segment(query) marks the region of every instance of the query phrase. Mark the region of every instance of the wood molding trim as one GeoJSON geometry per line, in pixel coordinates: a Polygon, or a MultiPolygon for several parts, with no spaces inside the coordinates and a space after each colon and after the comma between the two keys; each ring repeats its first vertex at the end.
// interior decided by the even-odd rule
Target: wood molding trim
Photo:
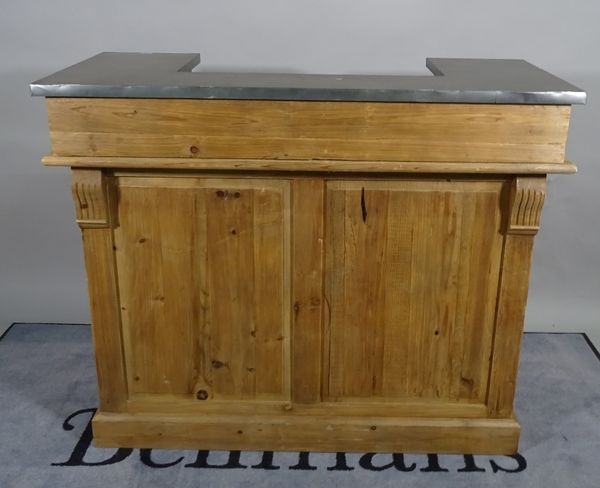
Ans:
{"type": "Polygon", "coordinates": [[[540,227],[541,213],[545,198],[546,186],[546,179],[543,177],[531,178],[533,177],[517,177],[512,181],[509,216],[508,233],[517,234],[536,235],[540,227]]]}
{"type": "Polygon", "coordinates": [[[322,173],[327,172],[350,173],[375,173],[480,174],[572,174],[577,172],[577,167],[573,162],[566,160],[561,163],[525,162],[503,163],[470,162],[402,161],[349,161],[328,159],[318,160],[239,159],[212,159],[149,157],[107,157],[85,156],[58,156],[50,153],[42,158],[42,163],[47,166],[67,166],[79,168],[94,168],[152,170],[156,169],[177,170],[279,172],[305,172],[322,173]]]}
{"type": "Polygon", "coordinates": [[[77,169],[72,171],[71,188],[75,206],[76,216],[76,220],[80,228],[104,228],[109,226],[108,184],[106,178],[100,169],[77,169]]]}

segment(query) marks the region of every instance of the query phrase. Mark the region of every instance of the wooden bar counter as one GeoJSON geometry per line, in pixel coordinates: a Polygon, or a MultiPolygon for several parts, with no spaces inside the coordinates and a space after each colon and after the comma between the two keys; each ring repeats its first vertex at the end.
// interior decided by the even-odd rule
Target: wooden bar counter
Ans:
{"type": "Polygon", "coordinates": [[[92,425],[97,446],[158,448],[403,452],[515,453],[521,429],[512,411],[533,243],[540,224],[548,173],[574,173],[576,167],[564,159],[571,105],[585,102],[585,92],[522,60],[427,59],[434,77],[243,74],[190,72],[200,59],[192,54],[103,53],[30,85],[33,95],[46,96],[51,146],[43,164],[72,167],[72,192],[85,253],[100,399],[92,425]]]}

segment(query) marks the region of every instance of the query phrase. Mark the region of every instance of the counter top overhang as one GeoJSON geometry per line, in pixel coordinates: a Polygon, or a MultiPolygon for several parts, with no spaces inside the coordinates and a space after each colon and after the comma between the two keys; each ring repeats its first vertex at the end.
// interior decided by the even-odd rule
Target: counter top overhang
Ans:
{"type": "Polygon", "coordinates": [[[585,91],[523,60],[511,59],[483,59],[427,58],[426,66],[435,76],[336,75],[253,73],[216,73],[191,71],[200,61],[199,54],[151,53],[124,53],[104,52],[30,84],[31,95],[51,97],[127,98],[229,99],[234,100],[345,101],[448,103],[564,105],[583,104],[587,100],[585,91]]]}

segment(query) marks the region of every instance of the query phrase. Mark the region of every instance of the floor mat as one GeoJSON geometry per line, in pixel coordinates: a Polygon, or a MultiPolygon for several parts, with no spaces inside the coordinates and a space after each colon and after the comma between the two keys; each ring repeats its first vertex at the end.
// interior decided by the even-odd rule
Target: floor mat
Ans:
{"type": "Polygon", "coordinates": [[[89,325],[15,324],[0,339],[0,488],[131,487],[281,487],[291,488],[296,486],[363,487],[367,484],[379,487],[525,487],[600,488],[600,356],[583,334],[525,334],[521,358],[516,409],[523,428],[519,454],[514,456],[375,454],[193,451],[134,449],[98,449],[91,446],[90,420],[97,402],[93,356],[89,325]]]}

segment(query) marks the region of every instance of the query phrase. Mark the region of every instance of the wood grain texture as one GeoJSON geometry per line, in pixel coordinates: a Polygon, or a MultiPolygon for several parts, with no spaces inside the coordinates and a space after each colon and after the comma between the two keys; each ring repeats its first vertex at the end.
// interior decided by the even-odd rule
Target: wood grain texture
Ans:
{"type": "Polygon", "coordinates": [[[101,404],[92,424],[98,445],[116,447],[338,451],[515,453],[520,428],[512,413],[534,235],[539,230],[547,173],[570,173],[577,168],[563,158],[570,114],[569,106],[207,100],[47,98],[52,151],[43,164],[73,166],[72,192],[78,225],[82,228],[101,404]]]}
{"type": "Polygon", "coordinates": [[[75,204],[76,217],[76,221],[81,228],[96,228],[109,227],[109,216],[107,179],[103,176],[102,171],[95,169],[78,169],[73,174],[71,181],[72,196],[75,204]]]}
{"type": "Polygon", "coordinates": [[[100,447],[134,447],[209,449],[314,451],[376,452],[428,452],[507,454],[516,453],[520,428],[514,419],[498,419],[396,418],[360,417],[338,418],[311,416],[307,417],[235,416],[216,415],[210,416],[172,415],[168,417],[146,414],[123,414],[99,413],[93,418],[94,443],[100,447]]]}
{"type": "Polygon", "coordinates": [[[324,217],[324,181],[320,179],[295,179],[292,184],[292,230],[292,334],[292,400],[297,403],[307,403],[321,401],[322,350],[323,346],[322,324],[323,298],[322,283],[323,279],[324,217]]]}
{"type": "MultiPolygon", "coordinates": [[[[111,179],[84,169],[79,179],[107,200],[93,208],[107,208],[108,228],[91,227],[86,232],[108,231],[108,247],[94,259],[115,259],[118,296],[98,306],[101,314],[111,313],[111,302],[119,304],[122,327],[121,364],[126,357],[121,384],[101,385],[109,400],[102,412],[130,412],[138,416],[179,416],[192,428],[198,414],[209,424],[219,416],[262,415],[281,421],[297,416],[319,422],[319,416],[343,422],[349,436],[355,419],[388,418],[400,423],[408,419],[510,419],[518,358],[518,340],[522,326],[532,234],[523,234],[523,227],[538,225],[544,178],[491,179],[418,177],[398,180],[301,177],[297,178],[209,177],[200,175],[119,173],[111,179]],[[111,221],[111,208],[119,208],[111,221]]],[[[430,433],[407,429],[393,430],[400,437],[395,445],[419,446],[430,433]]],[[[286,423],[287,445],[304,446],[314,442],[286,423]]],[[[186,442],[168,429],[166,445],[180,446],[186,442]]],[[[136,429],[135,442],[162,443],[136,429]]],[[[74,185],[76,203],[81,205],[84,185],[74,185]]],[[[124,442],[120,435],[106,434],[107,443],[124,442]]],[[[485,426],[473,427],[473,436],[485,435],[485,426]]],[[[250,439],[242,444],[247,448],[263,445],[250,439]]],[[[102,362],[110,353],[97,346],[102,362]]],[[[89,272],[106,279],[94,266],[89,272]]],[[[235,439],[224,439],[228,446],[237,445],[235,439]]],[[[89,293],[105,298],[101,289],[89,293]]]]}
{"type": "Polygon", "coordinates": [[[515,162],[563,163],[570,112],[570,106],[529,105],[329,102],[147,99],[47,98],[52,154],[59,156],[76,156],[194,158],[303,159],[409,161],[515,162]]]}
{"type": "Polygon", "coordinates": [[[157,169],[178,170],[229,171],[233,170],[240,171],[275,172],[297,173],[294,176],[301,172],[322,173],[348,173],[429,174],[433,173],[468,174],[572,174],[577,172],[577,167],[570,160],[559,163],[542,163],[526,162],[504,163],[474,162],[438,162],[426,161],[422,162],[404,161],[354,161],[330,160],[227,159],[170,158],[102,157],[87,156],[75,157],[48,155],[42,158],[42,164],[49,166],[68,166],[84,168],[136,169],[140,171],[157,169]]]}
{"type": "Polygon", "coordinates": [[[545,198],[545,178],[518,177],[513,179],[511,188],[508,232],[512,234],[525,234],[536,235],[539,229],[541,217],[541,213],[545,198]]]}
{"type": "Polygon", "coordinates": [[[347,402],[315,401],[301,397],[292,401],[282,400],[263,400],[251,399],[231,401],[213,399],[207,402],[189,401],[189,396],[168,394],[136,394],[129,399],[126,406],[126,411],[132,413],[161,413],[205,415],[223,414],[232,415],[298,415],[302,416],[311,415],[337,417],[353,416],[416,417],[487,418],[487,408],[485,404],[466,401],[449,401],[429,398],[419,399],[358,399],[347,402]]]}
{"type": "Polygon", "coordinates": [[[340,400],[417,397],[484,401],[487,387],[488,368],[502,240],[501,229],[501,182],[419,181],[376,182],[363,180],[328,182],[326,282],[326,300],[330,304],[328,398],[340,400]]]}
{"type": "Polygon", "coordinates": [[[126,351],[132,393],[157,393],[184,394],[203,400],[214,398],[288,398],[290,386],[289,221],[289,184],[277,180],[189,179],[119,177],[120,226],[115,231],[116,252],[119,272],[126,351]]]}
{"type": "Polygon", "coordinates": [[[534,235],[538,227],[545,194],[546,182],[545,178],[533,177],[525,180],[520,178],[513,180],[508,205],[509,210],[507,232],[504,242],[501,279],[497,303],[493,347],[487,401],[489,416],[503,418],[512,415],[521,342],[529,284],[529,276],[533,249],[534,235]]]}
{"type": "Polygon", "coordinates": [[[100,409],[107,412],[123,410],[128,397],[128,390],[121,329],[120,300],[114,255],[112,227],[116,225],[114,181],[102,174],[101,170],[72,170],[72,188],[78,223],[81,228],[90,307],[98,384],[100,409]]]}

